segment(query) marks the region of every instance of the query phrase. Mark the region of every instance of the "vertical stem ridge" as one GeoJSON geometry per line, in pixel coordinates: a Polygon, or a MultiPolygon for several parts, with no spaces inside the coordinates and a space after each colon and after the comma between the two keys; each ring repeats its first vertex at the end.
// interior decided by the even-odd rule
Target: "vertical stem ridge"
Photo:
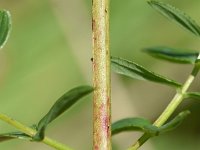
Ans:
{"type": "Polygon", "coordinates": [[[93,149],[96,150],[111,150],[111,132],[110,127],[111,117],[111,113],[110,90],[110,61],[109,38],[109,0],[93,0],[92,3],[92,22],[93,44],[93,84],[95,88],[93,100],[93,149]]]}

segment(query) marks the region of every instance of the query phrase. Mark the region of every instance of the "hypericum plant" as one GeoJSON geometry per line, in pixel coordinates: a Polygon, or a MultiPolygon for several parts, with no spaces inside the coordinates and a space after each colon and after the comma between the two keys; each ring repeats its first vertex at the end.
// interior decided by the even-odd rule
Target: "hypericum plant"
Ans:
{"type": "MultiPolygon", "coordinates": [[[[93,60],[92,58],[94,76],[93,77],[93,87],[87,86],[79,86],[70,90],[58,99],[48,112],[38,123],[28,127],[9,117],[3,114],[0,114],[0,119],[15,127],[19,130],[16,132],[5,133],[0,135],[0,142],[15,139],[20,139],[38,142],[42,142],[58,150],[73,150],[65,145],[49,138],[45,135],[47,126],[64,112],[70,108],[83,97],[94,91],[93,102],[94,111],[93,118],[93,150],[112,150],[111,141],[111,135],[114,135],[124,131],[141,131],[145,134],[132,146],[127,150],[136,150],[150,138],[172,130],[181,124],[183,120],[187,117],[190,112],[188,110],[181,112],[169,122],[168,119],[184,99],[189,98],[200,98],[200,92],[188,92],[188,89],[199,72],[200,66],[200,56],[199,52],[195,52],[181,51],[182,50],[166,47],[158,47],[146,48],[144,51],[154,57],[176,63],[189,64],[193,65],[193,70],[186,80],[184,84],[178,82],[153,72],[134,62],[126,60],[122,58],[114,57],[110,57],[109,42],[109,0],[93,0],[92,11],[93,17],[92,21],[93,41],[93,60]],[[115,72],[129,77],[134,79],[145,80],[167,85],[176,89],[176,94],[167,107],[160,116],[153,124],[145,118],[128,118],[117,121],[111,125],[111,102],[110,93],[111,89],[110,82],[110,64],[115,72]]],[[[153,0],[148,1],[149,6],[150,5],[162,14],[172,20],[176,22],[196,36],[200,36],[200,27],[189,17],[181,11],[167,4],[153,0]]],[[[2,10],[4,11],[0,11],[0,48],[2,48],[8,38],[11,27],[11,21],[9,11],[2,10]]]]}

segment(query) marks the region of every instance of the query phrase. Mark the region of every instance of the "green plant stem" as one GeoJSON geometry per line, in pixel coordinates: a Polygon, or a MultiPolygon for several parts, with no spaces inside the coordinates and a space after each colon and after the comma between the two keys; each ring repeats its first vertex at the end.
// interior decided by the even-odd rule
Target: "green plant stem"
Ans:
{"type": "Polygon", "coordinates": [[[110,130],[111,122],[111,112],[110,91],[111,87],[110,86],[110,61],[109,38],[109,0],[93,0],[92,7],[92,22],[93,44],[93,84],[95,88],[93,99],[93,149],[96,150],[111,150],[111,128],[110,130]]]}
{"type": "MultiPolygon", "coordinates": [[[[169,104],[163,112],[159,117],[154,123],[155,126],[159,127],[163,125],[168,119],[176,109],[183,100],[184,98],[184,96],[190,86],[194,80],[199,71],[199,63],[196,63],[194,68],[192,72],[189,76],[186,81],[180,89],[178,89],[176,94],[169,104]]],[[[151,136],[147,135],[149,134],[144,134],[144,135],[140,137],[136,143],[127,150],[136,150],[146,142],[151,136]]]]}
{"type": "MultiPolygon", "coordinates": [[[[32,137],[34,137],[37,131],[31,128],[26,126],[19,122],[11,118],[4,114],[0,114],[0,120],[1,120],[9,124],[17,129],[22,132],[32,137]]],[[[41,142],[45,143],[45,144],[58,150],[72,150],[71,148],[67,147],[67,146],[60,143],[47,137],[45,137],[41,142]]]]}

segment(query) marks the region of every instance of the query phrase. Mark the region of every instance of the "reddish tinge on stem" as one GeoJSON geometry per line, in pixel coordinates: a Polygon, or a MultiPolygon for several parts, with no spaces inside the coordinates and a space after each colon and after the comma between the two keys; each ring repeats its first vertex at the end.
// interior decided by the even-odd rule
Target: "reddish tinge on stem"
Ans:
{"type": "Polygon", "coordinates": [[[96,150],[111,150],[111,133],[110,129],[111,115],[110,88],[110,62],[109,39],[109,0],[93,0],[92,9],[93,18],[92,19],[93,44],[93,84],[95,88],[93,100],[93,149],[96,150]]]}

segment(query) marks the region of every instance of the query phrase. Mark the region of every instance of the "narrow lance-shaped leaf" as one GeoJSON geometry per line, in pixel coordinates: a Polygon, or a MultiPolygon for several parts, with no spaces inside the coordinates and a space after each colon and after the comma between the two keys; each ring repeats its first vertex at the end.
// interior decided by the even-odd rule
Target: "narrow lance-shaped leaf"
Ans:
{"type": "Polygon", "coordinates": [[[20,132],[10,132],[12,133],[8,133],[0,134],[0,142],[2,142],[14,139],[30,140],[32,139],[32,138],[24,133],[20,132]]]}
{"type": "Polygon", "coordinates": [[[174,49],[175,48],[163,47],[151,47],[149,48],[145,48],[144,51],[145,52],[154,57],[157,58],[165,60],[172,62],[184,64],[195,64],[196,61],[199,54],[198,52],[188,52],[189,51],[188,49],[187,52],[184,52],[182,51],[186,51],[186,50],[174,49]]]}
{"type": "Polygon", "coordinates": [[[157,127],[153,126],[148,120],[141,118],[125,118],[127,119],[123,119],[116,122],[112,124],[112,135],[118,134],[118,133],[126,131],[141,131],[147,133],[151,135],[153,135],[157,134],[158,130],[157,127]]]}
{"type": "Polygon", "coordinates": [[[141,118],[129,118],[120,120],[112,124],[112,135],[114,135],[122,132],[129,131],[141,131],[146,133],[153,137],[154,136],[158,136],[156,135],[162,134],[169,131],[176,129],[190,113],[189,111],[185,111],[180,113],[176,116],[176,117],[164,125],[160,127],[155,126],[151,124],[148,120],[141,118]]]}
{"type": "Polygon", "coordinates": [[[173,80],[172,80],[160,75],[148,70],[142,66],[139,65],[133,62],[120,58],[112,57],[111,60],[111,64],[112,68],[115,72],[132,78],[142,80],[147,80],[160,83],[165,84],[176,87],[180,87],[181,85],[181,84],[173,80]]]}
{"type": "Polygon", "coordinates": [[[11,19],[10,14],[9,12],[5,10],[1,10],[0,13],[0,48],[2,48],[6,42],[8,38],[11,28],[11,19]]]}
{"type": "Polygon", "coordinates": [[[200,92],[189,92],[185,94],[185,98],[189,98],[198,99],[200,100],[200,92]]]}
{"type": "Polygon", "coordinates": [[[186,29],[194,34],[194,35],[199,36],[200,36],[200,26],[190,17],[183,12],[176,8],[168,4],[162,3],[164,2],[159,2],[154,0],[150,0],[149,2],[148,0],[148,4],[150,5],[158,11],[169,19],[174,21],[176,22],[186,29]]]}
{"type": "Polygon", "coordinates": [[[83,97],[92,92],[93,90],[93,88],[89,86],[80,86],[71,90],[66,93],[60,98],[56,101],[56,102],[51,108],[47,114],[39,121],[38,126],[38,131],[34,138],[32,139],[38,141],[43,139],[44,138],[45,130],[48,124],[50,123],[64,112],[67,110],[74,104],[83,97]]]}
{"type": "Polygon", "coordinates": [[[188,111],[184,111],[180,113],[173,119],[164,125],[160,127],[159,128],[159,134],[160,134],[176,129],[183,121],[190,113],[190,111],[186,110],[188,111]]]}

